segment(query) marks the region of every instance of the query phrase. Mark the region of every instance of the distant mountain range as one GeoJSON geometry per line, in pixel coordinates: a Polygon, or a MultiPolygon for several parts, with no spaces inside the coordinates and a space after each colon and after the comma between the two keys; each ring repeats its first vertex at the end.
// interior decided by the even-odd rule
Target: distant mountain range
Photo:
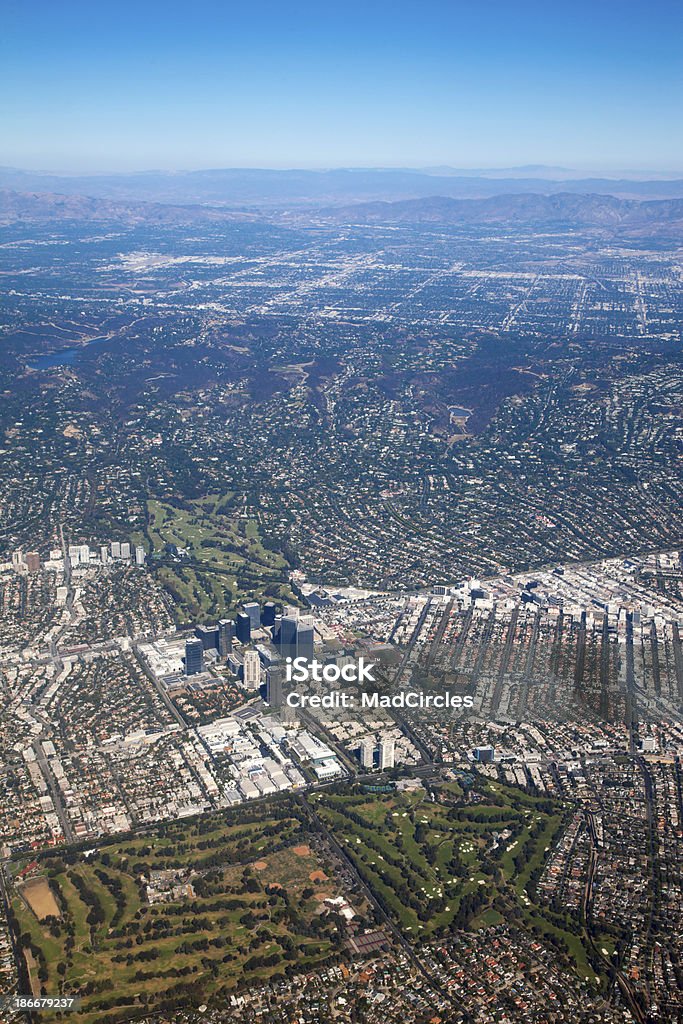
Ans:
{"type": "Polygon", "coordinates": [[[17,191],[83,196],[129,202],[142,201],[172,204],[205,204],[250,207],[315,206],[364,201],[427,198],[435,195],[453,198],[483,198],[506,194],[595,193],[635,199],[683,198],[683,179],[576,178],[575,172],[559,168],[528,167],[501,171],[469,172],[448,168],[424,170],[396,169],[336,169],[324,171],[299,170],[227,169],[184,172],[150,172],[74,176],[0,168],[0,188],[17,191]]]}
{"type": "Polygon", "coordinates": [[[283,226],[372,225],[419,224],[510,227],[521,226],[538,229],[595,229],[612,235],[659,239],[679,245],[683,240],[683,199],[637,201],[607,195],[562,193],[553,195],[533,194],[502,195],[481,199],[457,199],[439,196],[390,202],[385,201],[329,206],[305,210],[299,207],[276,210],[241,210],[218,206],[116,201],[86,196],[23,192],[0,190],[0,224],[45,224],[90,223],[108,227],[141,225],[160,226],[204,225],[249,220],[269,221],[283,226]]]}
{"type": "Polygon", "coordinates": [[[114,200],[74,194],[68,195],[53,193],[20,192],[11,190],[0,190],[0,224],[6,225],[19,222],[38,224],[71,222],[130,226],[140,224],[173,226],[178,225],[253,219],[254,214],[246,214],[226,208],[194,205],[182,206],[160,203],[114,200]]]}
{"type": "Polygon", "coordinates": [[[377,202],[330,208],[320,213],[320,219],[338,223],[374,224],[427,223],[456,225],[499,224],[558,227],[597,228],[633,231],[659,229],[683,232],[683,199],[645,201],[627,200],[608,195],[561,193],[549,196],[540,194],[504,195],[484,199],[464,200],[442,197],[391,202],[377,202]]]}

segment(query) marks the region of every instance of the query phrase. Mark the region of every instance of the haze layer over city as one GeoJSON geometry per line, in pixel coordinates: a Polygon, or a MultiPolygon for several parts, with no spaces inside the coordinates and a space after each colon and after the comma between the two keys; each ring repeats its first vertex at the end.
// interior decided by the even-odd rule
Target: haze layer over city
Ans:
{"type": "Polygon", "coordinates": [[[0,1023],[57,1019],[87,1024],[392,1024],[683,1024],[683,362],[683,165],[679,5],[586,4],[353,3],[324,11],[310,4],[82,5],[9,10],[4,24],[0,255],[0,1023]]]}

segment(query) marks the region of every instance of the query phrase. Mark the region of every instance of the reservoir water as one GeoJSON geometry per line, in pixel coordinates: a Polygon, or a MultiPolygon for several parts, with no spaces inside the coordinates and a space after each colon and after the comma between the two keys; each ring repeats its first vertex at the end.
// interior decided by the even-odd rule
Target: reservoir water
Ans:
{"type": "Polygon", "coordinates": [[[71,365],[77,361],[92,345],[97,345],[112,339],[107,336],[102,336],[93,338],[84,345],[74,346],[58,350],[48,354],[34,358],[29,367],[34,370],[44,370],[59,366],[66,366],[71,365]]]}
{"type": "Polygon", "coordinates": [[[453,418],[461,418],[468,419],[472,414],[472,409],[470,409],[458,406],[449,406],[449,412],[453,418]]]}

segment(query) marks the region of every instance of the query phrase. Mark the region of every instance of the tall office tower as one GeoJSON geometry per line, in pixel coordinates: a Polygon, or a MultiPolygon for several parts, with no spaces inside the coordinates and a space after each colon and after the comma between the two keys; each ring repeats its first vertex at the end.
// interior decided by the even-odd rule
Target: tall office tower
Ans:
{"type": "Polygon", "coordinates": [[[113,541],[110,543],[110,547],[112,558],[121,558],[121,543],[117,541],[113,541]]]}
{"type": "Polygon", "coordinates": [[[79,562],[82,564],[90,564],[90,549],[88,544],[84,544],[79,546],[79,562]]]}
{"type": "Polygon", "coordinates": [[[278,645],[282,658],[291,657],[296,657],[297,635],[298,619],[289,615],[283,615],[280,622],[279,636],[278,645]]]}
{"type": "Polygon", "coordinates": [[[251,636],[251,620],[248,614],[244,612],[238,612],[236,619],[236,635],[238,640],[244,644],[249,643],[251,636]]]}
{"type": "Polygon", "coordinates": [[[188,676],[203,672],[203,645],[201,639],[188,639],[185,644],[185,674],[188,676]]]}
{"type": "Polygon", "coordinates": [[[313,616],[300,616],[297,626],[296,635],[296,657],[304,657],[309,661],[313,660],[314,654],[314,638],[315,628],[313,616]]]}
{"type": "Polygon", "coordinates": [[[68,545],[68,556],[70,561],[72,565],[77,565],[80,561],[80,546],[76,545],[68,545]]]}
{"type": "Polygon", "coordinates": [[[40,570],[40,558],[38,552],[28,552],[25,556],[26,565],[29,571],[34,572],[40,570]]]}
{"type": "Polygon", "coordinates": [[[219,656],[224,660],[232,650],[232,640],[235,634],[235,626],[233,620],[229,619],[221,619],[218,624],[218,646],[219,656]]]}
{"type": "Polygon", "coordinates": [[[261,614],[260,605],[256,601],[243,604],[243,611],[249,616],[252,630],[260,628],[261,622],[261,614]]]}
{"type": "Polygon", "coordinates": [[[394,767],[394,758],[395,744],[393,738],[388,737],[381,740],[379,747],[379,766],[380,770],[386,770],[394,767]]]}
{"type": "Polygon", "coordinates": [[[244,655],[243,670],[243,684],[245,689],[250,690],[259,690],[261,679],[261,672],[260,659],[256,650],[247,650],[244,655]]]}
{"type": "Polygon", "coordinates": [[[130,543],[126,542],[121,542],[120,547],[120,554],[122,559],[130,559],[131,553],[130,543]]]}
{"type": "Polygon", "coordinates": [[[365,768],[372,769],[374,766],[374,760],[375,742],[372,737],[365,737],[360,744],[360,758],[361,766],[365,768]]]}
{"type": "Polygon", "coordinates": [[[24,564],[23,553],[20,549],[12,552],[12,564],[15,568],[24,564]]]}
{"type": "Polygon", "coordinates": [[[219,626],[197,626],[195,629],[195,636],[202,641],[203,650],[218,649],[219,641],[219,626]]]}
{"type": "Polygon", "coordinates": [[[274,665],[269,668],[266,673],[266,701],[272,709],[276,710],[282,708],[284,685],[284,669],[279,665],[274,665]]]}
{"type": "Polygon", "coordinates": [[[102,545],[100,548],[100,557],[102,564],[107,564],[109,558],[109,554],[108,549],[106,545],[102,545]]]}
{"type": "Polygon", "coordinates": [[[145,548],[141,545],[137,545],[135,548],[135,561],[136,565],[141,566],[145,564],[146,556],[145,548]]]}
{"type": "Polygon", "coordinates": [[[266,627],[270,627],[274,625],[275,621],[275,614],[276,610],[274,602],[267,602],[264,607],[261,619],[262,625],[266,627]]]}

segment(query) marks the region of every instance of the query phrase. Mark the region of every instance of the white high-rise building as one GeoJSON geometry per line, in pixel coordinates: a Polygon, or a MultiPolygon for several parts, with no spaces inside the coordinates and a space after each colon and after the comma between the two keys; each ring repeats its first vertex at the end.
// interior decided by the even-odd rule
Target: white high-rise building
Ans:
{"type": "Polygon", "coordinates": [[[145,564],[146,553],[144,547],[141,545],[137,545],[135,548],[135,561],[136,565],[140,566],[145,564]]]}
{"type": "Polygon", "coordinates": [[[126,542],[121,542],[120,547],[120,554],[121,558],[126,559],[130,559],[131,554],[130,543],[126,542]]]}
{"type": "Polygon", "coordinates": [[[243,684],[246,690],[258,690],[261,680],[261,672],[260,659],[258,653],[254,650],[247,650],[244,655],[243,668],[243,684]]]}
{"type": "Polygon", "coordinates": [[[370,769],[374,767],[375,740],[371,737],[365,737],[360,744],[360,758],[361,766],[370,769]]]}
{"type": "Polygon", "coordinates": [[[100,548],[100,558],[102,563],[105,564],[107,563],[109,558],[108,549],[106,545],[102,545],[100,548]]]}
{"type": "Polygon", "coordinates": [[[379,764],[380,770],[386,770],[394,767],[395,742],[393,738],[384,738],[379,745],[379,764]]]}
{"type": "Polygon", "coordinates": [[[82,564],[89,564],[90,560],[90,552],[89,545],[85,544],[79,546],[79,557],[78,561],[82,564]]]}
{"type": "Polygon", "coordinates": [[[112,541],[110,545],[111,554],[113,558],[121,558],[121,546],[120,542],[116,541],[112,541]]]}

